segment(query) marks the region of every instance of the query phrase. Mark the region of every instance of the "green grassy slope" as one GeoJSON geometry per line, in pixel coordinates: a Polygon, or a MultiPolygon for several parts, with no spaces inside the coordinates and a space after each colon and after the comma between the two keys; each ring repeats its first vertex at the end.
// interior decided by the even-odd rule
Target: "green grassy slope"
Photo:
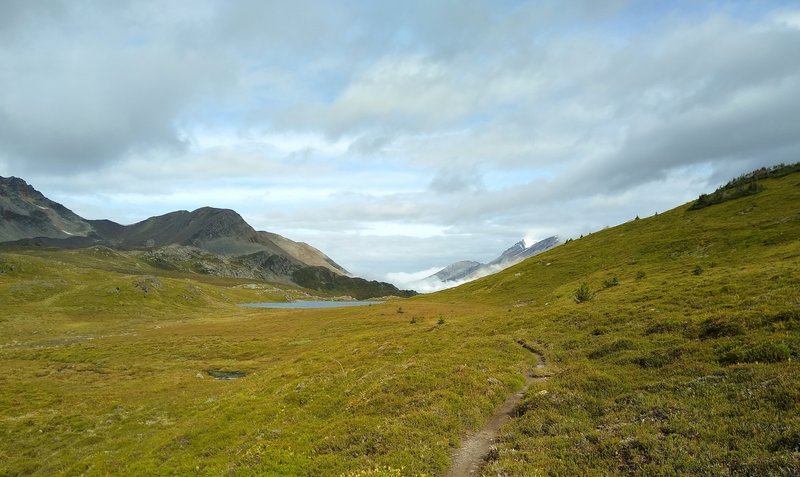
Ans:
{"type": "Polygon", "coordinates": [[[438,474],[447,464],[448,452],[466,427],[474,427],[520,383],[527,357],[507,337],[468,330],[457,323],[467,323],[485,308],[401,302],[356,309],[326,310],[263,310],[235,307],[236,303],[284,300],[286,294],[301,298],[303,291],[226,279],[163,270],[130,256],[103,249],[0,253],[0,475],[109,475],[239,474],[243,475],[346,475],[365,469],[393,472],[402,468],[438,474]],[[243,379],[221,382],[211,377],[217,371],[245,371],[243,379]],[[448,324],[437,325],[440,315],[448,324]]]}
{"type": "Polygon", "coordinates": [[[499,460],[490,465],[487,473],[580,475],[614,473],[645,475],[796,475],[800,470],[800,346],[800,173],[762,182],[763,192],[694,211],[687,205],[648,219],[636,220],[571,242],[499,274],[441,294],[435,298],[456,302],[490,303],[506,308],[512,330],[536,337],[550,359],[555,376],[531,392],[500,446],[499,460]],[[592,300],[577,304],[574,294],[584,282],[595,296],[592,300]]]}
{"type": "Polygon", "coordinates": [[[495,275],[442,293],[358,309],[321,310],[257,310],[234,307],[235,303],[282,298],[292,291],[241,287],[245,282],[169,272],[112,252],[48,251],[0,254],[0,439],[0,475],[186,475],[440,475],[464,433],[479,428],[536,362],[515,340],[523,339],[545,353],[549,380],[531,386],[515,418],[503,429],[495,458],[486,468],[487,475],[796,475],[800,464],[800,209],[800,174],[760,181],[763,191],[689,212],[689,204],[655,217],[637,220],[570,242],[495,275]],[[246,377],[232,381],[213,380],[208,371],[245,371],[246,377]],[[578,304],[573,294],[585,282],[595,297],[578,304]]]}

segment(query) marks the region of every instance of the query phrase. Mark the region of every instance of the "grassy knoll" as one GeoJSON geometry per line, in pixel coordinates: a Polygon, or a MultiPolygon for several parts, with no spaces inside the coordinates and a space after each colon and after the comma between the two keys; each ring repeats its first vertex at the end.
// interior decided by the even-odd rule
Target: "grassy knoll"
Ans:
{"type": "Polygon", "coordinates": [[[800,471],[800,273],[800,173],[764,182],[760,193],[693,211],[686,205],[655,217],[632,221],[564,245],[495,276],[439,295],[437,300],[468,300],[504,306],[516,332],[538,337],[554,371],[553,379],[533,387],[519,410],[520,417],[507,428],[499,450],[499,458],[487,467],[487,475],[602,475],[612,473],[646,475],[797,475],[800,471]],[[585,283],[594,296],[579,304],[574,295],[585,283]]]}
{"type": "Polygon", "coordinates": [[[509,336],[485,332],[483,311],[492,307],[402,302],[362,308],[318,311],[242,309],[233,303],[284,299],[285,290],[278,293],[242,287],[240,282],[215,278],[210,283],[176,275],[165,276],[140,264],[96,257],[96,251],[3,253],[0,296],[4,311],[0,325],[0,475],[36,474],[221,475],[341,475],[362,470],[440,472],[447,464],[449,449],[457,444],[464,429],[475,427],[523,381],[522,372],[534,362],[509,336]],[[208,372],[241,371],[247,375],[239,380],[214,380],[208,372]]]}
{"type": "Polygon", "coordinates": [[[496,275],[445,292],[363,308],[330,310],[257,310],[234,307],[235,302],[282,300],[293,291],[241,287],[246,282],[169,273],[105,250],[15,252],[0,255],[0,474],[260,475],[439,475],[447,468],[450,451],[468,430],[477,429],[511,391],[520,387],[535,361],[515,340],[526,340],[545,354],[551,379],[533,385],[501,435],[498,450],[485,470],[487,475],[797,475],[800,464],[800,205],[800,174],[760,180],[760,192],[692,211],[689,204],[651,218],[632,221],[565,244],[496,275]],[[241,371],[247,374],[238,380],[214,380],[208,371],[241,371]],[[584,283],[589,292],[579,301],[574,296],[584,283]]]}

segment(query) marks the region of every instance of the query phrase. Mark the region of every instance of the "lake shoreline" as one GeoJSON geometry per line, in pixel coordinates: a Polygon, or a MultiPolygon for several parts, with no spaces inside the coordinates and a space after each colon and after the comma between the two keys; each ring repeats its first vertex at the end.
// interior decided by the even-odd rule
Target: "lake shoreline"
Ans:
{"type": "Polygon", "coordinates": [[[283,309],[324,309],[346,307],[355,307],[375,305],[379,305],[385,303],[384,301],[297,301],[293,302],[272,302],[250,303],[241,304],[238,306],[254,308],[283,309]]]}

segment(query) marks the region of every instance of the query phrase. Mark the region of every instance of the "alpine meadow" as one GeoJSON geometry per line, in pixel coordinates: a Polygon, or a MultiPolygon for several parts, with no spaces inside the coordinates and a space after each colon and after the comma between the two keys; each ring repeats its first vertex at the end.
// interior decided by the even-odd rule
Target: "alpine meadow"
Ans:
{"type": "MultiPolygon", "coordinates": [[[[793,165],[756,181],[759,190],[700,208],[693,202],[654,216],[638,219],[576,239],[491,276],[446,291],[357,308],[322,310],[268,310],[241,308],[237,304],[308,296],[299,288],[161,269],[134,257],[101,246],[75,250],[22,248],[3,251],[0,257],[3,342],[0,346],[2,431],[0,469],[3,475],[439,475],[445,472],[462,439],[481,428],[497,406],[522,386],[527,372],[547,378],[533,382],[501,431],[482,471],[486,475],[797,475],[800,425],[800,176],[793,165]],[[544,357],[542,369],[526,346],[544,357]],[[229,373],[239,379],[214,379],[229,373]]],[[[733,181],[728,190],[749,188],[733,181]]]]}
{"type": "Polygon", "coordinates": [[[695,477],[800,477],[800,60],[800,3],[796,0],[265,0],[0,0],[0,477],[695,477]]]}

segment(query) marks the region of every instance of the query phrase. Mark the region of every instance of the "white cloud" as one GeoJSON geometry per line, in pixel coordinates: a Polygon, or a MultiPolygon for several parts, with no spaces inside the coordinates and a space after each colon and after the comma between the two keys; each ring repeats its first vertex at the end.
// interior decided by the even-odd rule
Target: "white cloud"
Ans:
{"type": "Polygon", "coordinates": [[[800,29],[800,10],[784,10],[771,15],[771,20],[775,23],[780,25],[797,29],[800,29]]]}
{"type": "Polygon", "coordinates": [[[385,274],[385,280],[395,284],[399,287],[406,289],[414,287],[418,284],[418,282],[441,270],[444,267],[432,267],[427,269],[415,272],[405,273],[407,272],[396,272],[385,274]]]}
{"type": "Polygon", "coordinates": [[[627,2],[426,2],[199,2],[98,4],[89,9],[75,2],[15,2],[4,7],[0,27],[0,173],[24,177],[48,195],[90,218],[106,217],[128,222],[177,208],[191,209],[205,205],[234,208],[255,226],[314,244],[353,272],[374,278],[466,259],[486,261],[522,237],[573,236],[675,206],[746,170],[768,164],[796,161],[800,150],[800,63],[791,60],[800,49],[798,10],[765,4],[728,4],[719,10],[690,2],[670,5],[668,15],[647,12],[627,2]]]}

